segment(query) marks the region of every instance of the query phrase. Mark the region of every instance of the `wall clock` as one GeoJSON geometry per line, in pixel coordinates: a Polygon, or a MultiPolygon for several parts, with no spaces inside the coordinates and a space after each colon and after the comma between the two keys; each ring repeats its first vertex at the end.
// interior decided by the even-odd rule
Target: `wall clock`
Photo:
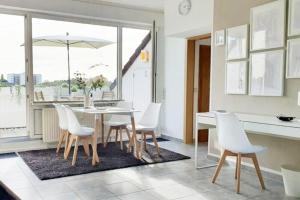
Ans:
{"type": "Polygon", "coordinates": [[[178,8],[178,12],[179,14],[184,16],[188,14],[189,14],[190,11],[192,7],[191,0],[183,0],[179,3],[178,8]]]}

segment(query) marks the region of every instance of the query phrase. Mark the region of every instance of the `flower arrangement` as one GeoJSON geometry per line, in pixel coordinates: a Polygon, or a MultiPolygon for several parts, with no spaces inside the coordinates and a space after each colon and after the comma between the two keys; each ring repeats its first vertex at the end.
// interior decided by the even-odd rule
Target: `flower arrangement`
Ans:
{"type": "Polygon", "coordinates": [[[94,90],[95,92],[98,88],[100,89],[104,87],[107,83],[107,79],[102,75],[97,76],[93,78],[89,79],[84,78],[84,74],[82,73],[76,72],[75,74],[74,72],[75,78],[75,83],[77,87],[79,90],[83,90],[84,95],[86,96],[90,96],[92,91],[94,90]]]}

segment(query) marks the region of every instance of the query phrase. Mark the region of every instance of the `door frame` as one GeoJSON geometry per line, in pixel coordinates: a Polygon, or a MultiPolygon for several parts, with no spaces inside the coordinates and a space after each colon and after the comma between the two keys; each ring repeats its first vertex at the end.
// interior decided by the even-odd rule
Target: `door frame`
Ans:
{"type": "Polygon", "coordinates": [[[185,76],[185,92],[184,113],[184,143],[187,144],[192,144],[194,141],[193,137],[194,133],[194,96],[195,64],[195,57],[196,41],[198,40],[202,40],[211,38],[211,33],[200,35],[199,35],[187,38],[187,50],[185,76]]]}

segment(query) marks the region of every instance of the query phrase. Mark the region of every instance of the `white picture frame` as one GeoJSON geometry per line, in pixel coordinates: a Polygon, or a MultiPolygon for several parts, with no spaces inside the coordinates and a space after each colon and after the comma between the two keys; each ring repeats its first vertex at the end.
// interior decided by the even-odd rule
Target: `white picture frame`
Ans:
{"type": "Polygon", "coordinates": [[[247,94],[247,86],[248,80],[247,82],[248,72],[248,61],[237,61],[235,62],[228,62],[226,65],[226,72],[225,82],[226,89],[225,87],[225,92],[228,96],[230,94],[243,95],[247,94]]]}
{"type": "Polygon", "coordinates": [[[219,30],[215,32],[215,46],[221,46],[225,45],[225,30],[223,29],[224,30],[219,30]]]}
{"type": "Polygon", "coordinates": [[[285,51],[282,49],[278,50],[264,52],[254,53],[253,52],[250,56],[249,84],[249,95],[254,96],[283,96],[284,90],[284,72],[285,60],[284,62],[285,57],[284,55],[285,51]]]}
{"type": "Polygon", "coordinates": [[[236,26],[237,27],[228,28],[226,31],[226,42],[227,40],[226,47],[226,59],[227,61],[234,60],[244,59],[248,58],[248,37],[249,27],[247,23],[246,25],[236,26]]]}
{"type": "Polygon", "coordinates": [[[287,54],[287,58],[286,65],[287,66],[286,71],[286,78],[300,78],[300,38],[296,39],[294,39],[288,40],[287,54]]]}
{"type": "Polygon", "coordinates": [[[286,0],[276,0],[276,1],[252,8],[251,7],[250,14],[250,51],[265,50],[267,49],[280,48],[285,46],[286,20],[286,0]]]}
{"type": "Polygon", "coordinates": [[[300,35],[300,11],[299,13],[300,7],[300,0],[289,0],[289,8],[288,31],[288,36],[295,36],[300,35]]]}

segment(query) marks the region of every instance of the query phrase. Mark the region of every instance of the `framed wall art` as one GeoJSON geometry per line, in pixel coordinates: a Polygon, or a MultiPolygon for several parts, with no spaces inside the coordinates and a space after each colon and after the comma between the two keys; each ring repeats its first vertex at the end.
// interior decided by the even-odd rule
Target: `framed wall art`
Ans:
{"type": "Polygon", "coordinates": [[[221,46],[225,45],[225,30],[218,30],[220,31],[216,31],[215,34],[215,46],[221,46]]]}
{"type": "Polygon", "coordinates": [[[285,66],[284,57],[284,50],[275,50],[271,51],[256,53],[252,53],[250,57],[250,70],[249,77],[250,81],[249,88],[249,94],[255,96],[283,96],[284,84],[284,64],[285,66]]]}
{"type": "Polygon", "coordinates": [[[287,66],[286,71],[286,78],[300,78],[300,38],[296,39],[294,39],[288,40],[287,56],[287,60],[286,65],[287,66]]]}
{"type": "Polygon", "coordinates": [[[295,36],[300,35],[300,4],[300,0],[289,0],[289,12],[288,35],[291,36],[295,36]]]}
{"type": "Polygon", "coordinates": [[[247,82],[248,62],[246,61],[238,61],[236,62],[228,62],[226,65],[226,90],[226,94],[247,94],[247,82]]]}
{"type": "Polygon", "coordinates": [[[240,26],[229,28],[226,30],[226,43],[227,41],[226,50],[226,56],[227,60],[245,59],[248,58],[248,31],[249,33],[248,25],[242,25],[240,26]]]}
{"type": "Polygon", "coordinates": [[[257,7],[251,8],[250,13],[250,38],[251,42],[250,49],[252,51],[269,49],[276,48],[284,47],[285,43],[286,23],[285,24],[286,16],[286,0],[277,0],[270,3],[265,4],[257,7]]]}

